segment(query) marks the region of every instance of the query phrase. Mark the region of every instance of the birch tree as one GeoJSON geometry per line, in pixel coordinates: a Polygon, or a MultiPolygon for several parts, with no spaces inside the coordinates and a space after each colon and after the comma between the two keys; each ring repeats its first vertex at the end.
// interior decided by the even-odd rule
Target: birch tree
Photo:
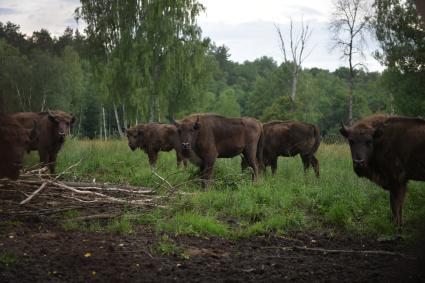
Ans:
{"type": "Polygon", "coordinates": [[[290,22],[289,35],[285,37],[281,30],[279,25],[275,24],[275,27],[278,35],[280,47],[283,57],[285,63],[292,63],[292,88],[290,98],[293,106],[296,100],[297,86],[300,72],[302,68],[302,64],[305,60],[311,53],[312,49],[306,53],[306,49],[309,38],[310,39],[312,32],[308,24],[304,24],[302,19],[300,27],[300,31],[297,35],[294,30],[294,25],[291,17],[290,22]]]}
{"type": "Polygon", "coordinates": [[[365,58],[364,51],[366,43],[366,34],[372,11],[372,7],[368,0],[333,0],[333,6],[334,10],[331,16],[329,28],[330,32],[331,32],[332,50],[339,49],[342,54],[341,58],[348,61],[349,69],[349,75],[348,112],[348,124],[351,125],[353,120],[353,97],[355,70],[357,67],[364,66],[361,61],[357,62],[357,59],[365,58]]]}

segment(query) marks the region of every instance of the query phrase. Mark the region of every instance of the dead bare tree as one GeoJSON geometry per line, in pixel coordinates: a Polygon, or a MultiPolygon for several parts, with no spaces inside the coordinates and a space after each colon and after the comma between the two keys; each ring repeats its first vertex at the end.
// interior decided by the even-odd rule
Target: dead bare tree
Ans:
{"type": "Polygon", "coordinates": [[[348,60],[349,68],[349,76],[348,113],[348,124],[351,125],[353,120],[353,97],[355,70],[358,67],[365,66],[360,62],[354,64],[354,60],[359,57],[365,59],[364,48],[366,45],[366,34],[368,26],[372,13],[372,6],[370,0],[334,0],[333,3],[334,7],[334,11],[331,16],[329,27],[331,34],[332,45],[331,50],[339,49],[343,52],[341,58],[348,60]]]}
{"type": "Polygon", "coordinates": [[[290,98],[293,106],[296,98],[297,89],[297,85],[300,72],[302,68],[302,64],[306,58],[310,55],[313,49],[306,53],[306,47],[309,39],[310,39],[312,32],[308,24],[304,24],[304,20],[301,20],[301,31],[295,35],[293,21],[291,17],[290,19],[289,38],[285,38],[281,30],[279,25],[275,24],[275,27],[278,35],[280,47],[281,51],[283,55],[284,63],[288,63],[292,61],[293,68],[292,73],[292,87],[291,94],[290,98]],[[289,39],[289,47],[285,44],[289,39]],[[288,58],[289,55],[292,58],[288,58]]]}

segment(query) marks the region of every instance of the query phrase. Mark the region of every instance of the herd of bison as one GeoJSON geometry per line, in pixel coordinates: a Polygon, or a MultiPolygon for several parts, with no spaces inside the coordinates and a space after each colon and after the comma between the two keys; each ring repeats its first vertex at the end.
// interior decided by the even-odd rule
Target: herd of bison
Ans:
{"type": "MultiPolygon", "coordinates": [[[[279,156],[291,156],[300,155],[305,172],[311,165],[319,178],[319,162],[315,156],[320,144],[320,129],[316,126],[308,123],[296,121],[275,121],[264,124],[251,117],[230,118],[214,114],[193,114],[178,121],[172,120],[172,124],[144,123],[125,130],[129,147],[133,150],[140,148],[148,155],[150,165],[154,169],[160,151],[168,151],[175,150],[177,157],[177,167],[189,161],[199,167],[198,176],[204,187],[211,181],[216,158],[229,158],[242,155],[241,169],[252,167],[252,180],[256,181],[258,174],[270,165],[274,175],[277,168],[277,160],[279,156]]],[[[392,217],[396,225],[403,225],[402,209],[409,180],[425,181],[425,119],[377,114],[363,118],[349,127],[341,124],[340,132],[349,142],[354,171],[360,177],[366,177],[389,192],[392,217]]],[[[57,156],[76,118],[70,114],[60,111],[39,112],[25,112],[0,115],[0,178],[17,179],[22,168],[22,162],[24,154],[33,150],[38,150],[40,161],[49,167],[51,174],[55,173],[55,164],[57,156]]]]}

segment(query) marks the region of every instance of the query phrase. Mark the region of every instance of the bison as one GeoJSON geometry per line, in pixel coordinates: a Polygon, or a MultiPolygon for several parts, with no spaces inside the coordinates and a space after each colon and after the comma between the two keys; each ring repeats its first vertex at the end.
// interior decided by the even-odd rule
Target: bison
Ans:
{"type": "Polygon", "coordinates": [[[207,183],[212,177],[214,165],[216,158],[230,158],[242,154],[247,161],[248,165],[253,169],[252,179],[254,182],[257,178],[259,169],[259,162],[257,159],[257,150],[262,153],[262,136],[263,128],[261,123],[255,119],[246,117],[238,118],[229,118],[214,114],[195,114],[185,118],[179,122],[173,121],[177,129],[181,143],[183,155],[199,166],[199,176],[203,181],[203,187],[206,187],[207,183]]]}
{"type": "MultiPolygon", "coordinates": [[[[316,153],[320,144],[320,129],[316,126],[308,123],[296,121],[273,121],[268,123],[263,124],[264,143],[263,154],[263,162],[264,170],[267,166],[271,166],[272,174],[275,175],[277,168],[277,161],[279,156],[292,157],[300,154],[304,169],[304,173],[306,173],[311,164],[315,172],[316,177],[320,176],[319,167],[319,162],[315,156],[316,153]]],[[[241,168],[244,169],[247,167],[246,160],[242,158],[241,168]]]]}
{"type": "Polygon", "coordinates": [[[28,152],[34,150],[38,151],[41,162],[49,167],[50,173],[55,174],[55,168],[57,155],[65,141],[65,137],[70,133],[70,129],[76,120],[74,116],[62,111],[50,111],[46,112],[24,112],[16,113],[12,115],[24,128],[30,128],[34,120],[37,121],[37,129],[39,133],[38,141],[29,145],[28,152]]]}
{"type": "Polygon", "coordinates": [[[32,123],[33,127],[29,130],[24,128],[12,117],[10,115],[0,114],[0,178],[6,177],[12,179],[16,179],[19,177],[19,173],[22,168],[22,163],[23,157],[28,146],[38,138],[36,128],[37,124],[34,120],[32,123]]]}
{"type": "Polygon", "coordinates": [[[400,227],[403,222],[402,211],[407,189],[407,184],[409,180],[425,181],[425,120],[417,118],[389,116],[380,116],[380,121],[376,122],[374,127],[356,129],[355,125],[349,129],[343,125],[340,130],[341,134],[348,139],[353,161],[353,167],[356,174],[360,177],[366,177],[377,184],[390,193],[390,205],[393,221],[400,227]]]}
{"type": "Polygon", "coordinates": [[[144,124],[140,124],[134,127],[126,129],[122,129],[126,132],[129,147],[134,151],[138,148],[140,148],[148,155],[150,166],[155,169],[159,151],[170,151],[174,149],[176,151],[177,163],[177,167],[180,167],[182,160],[185,168],[187,164],[187,159],[184,158],[181,151],[181,146],[176,128],[172,125],[153,123],[148,123],[144,124]]]}

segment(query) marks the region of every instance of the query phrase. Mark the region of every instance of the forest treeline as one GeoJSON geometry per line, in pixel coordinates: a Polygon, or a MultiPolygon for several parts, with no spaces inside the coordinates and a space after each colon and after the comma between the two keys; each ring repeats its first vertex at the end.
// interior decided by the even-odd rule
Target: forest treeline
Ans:
{"type": "MultiPolygon", "coordinates": [[[[84,33],[67,28],[60,37],[54,37],[46,30],[34,31],[31,36],[24,35],[16,23],[0,23],[0,111],[8,112],[27,111],[41,111],[60,109],[78,116],[73,135],[92,138],[103,138],[121,134],[120,127],[148,121],[168,122],[169,117],[180,118],[193,112],[213,112],[230,116],[253,116],[263,121],[295,119],[317,124],[325,135],[335,133],[341,121],[347,121],[347,94],[349,90],[349,69],[344,67],[332,71],[316,68],[303,68],[299,75],[296,101],[291,101],[292,61],[279,64],[272,58],[264,57],[242,63],[233,62],[229,59],[231,52],[226,46],[217,46],[211,39],[202,37],[202,32],[196,23],[196,18],[204,8],[196,1],[141,1],[139,6],[130,6],[132,1],[111,1],[113,7],[106,7],[104,1],[81,1],[81,6],[76,12],[76,18],[88,23],[84,33]]],[[[425,64],[425,33],[412,1],[380,0],[375,4],[376,12],[372,27],[381,48],[374,56],[387,67],[383,73],[369,72],[359,69],[355,71],[353,98],[353,119],[378,112],[417,116],[423,115],[425,108],[425,64]]]]}

